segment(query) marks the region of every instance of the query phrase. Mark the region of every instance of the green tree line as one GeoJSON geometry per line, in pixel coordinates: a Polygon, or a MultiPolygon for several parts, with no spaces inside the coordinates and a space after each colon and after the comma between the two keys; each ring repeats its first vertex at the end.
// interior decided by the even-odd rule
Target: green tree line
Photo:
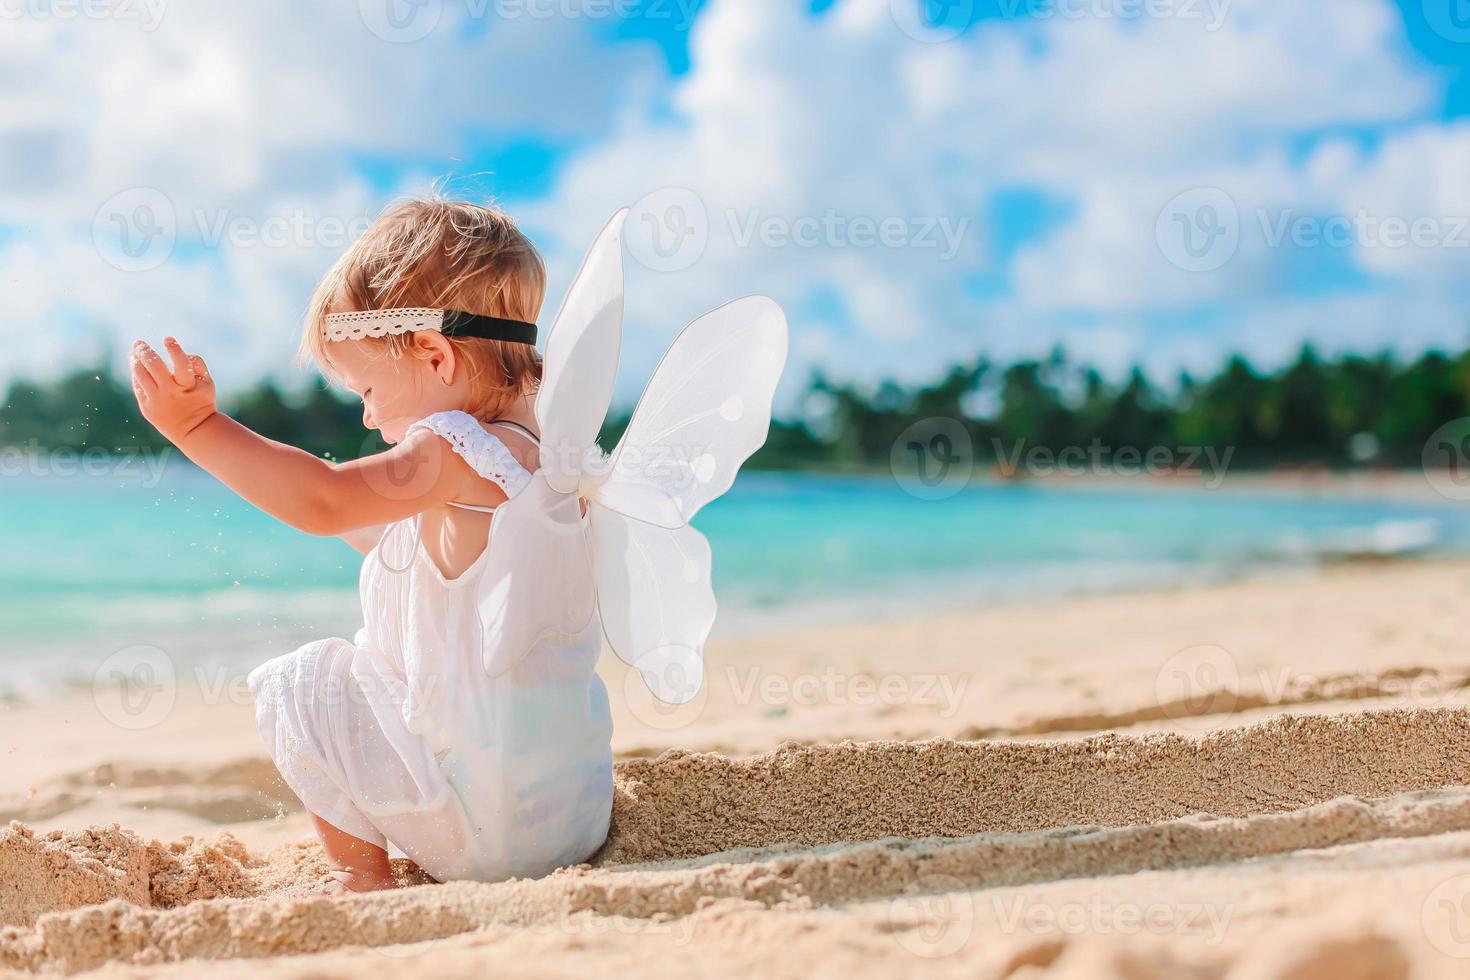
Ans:
{"type": "MultiPolygon", "coordinates": [[[[857,471],[887,468],[894,445],[911,425],[923,419],[954,418],[966,429],[981,460],[1002,458],[1015,447],[1060,449],[1101,445],[1108,448],[1207,447],[1232,451],[1234,467],[1418,465],[1426,441],[1441,424],[1470,415],[1470,353],[1431,351],[1407,362],[1385,353],[1324,358],[1307,345],[1291,363],[1273,371],[1260,371],[1241,356],[1230,357],[1212,377],[1180,376],[1161,386],[1137,368],[1118,381],[1056,349],[1047,357],[1001,365],[982,357],[927,384],[905,385],[889,380],[870,387],[838,383],[819,373],[809,379],[797,413],[774,421],[768,441],[748,465],[758,468],[857,471]]],[[[108,368],[80,370],[53,382],[13,381],[0,408],[0,445],[41,450],[98,447],[113,451],[162,446],[161,438],[140,418],[130,390],[108,368]]],[[[288,392],[269,380],[223,399],[223,410],[260,433],[333,459],[351,459],[382,447],[363,427],[359,406],[323,384],[288,392]]],[[[627,423],[626,415],[612,418],[603,433],[604,445],[611,446],[627,423]]]]}

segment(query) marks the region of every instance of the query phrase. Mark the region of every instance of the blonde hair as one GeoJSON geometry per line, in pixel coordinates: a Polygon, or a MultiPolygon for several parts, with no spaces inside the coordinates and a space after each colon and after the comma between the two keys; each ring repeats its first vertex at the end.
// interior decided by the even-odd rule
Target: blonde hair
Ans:
{"type": "MultiPolygon", "coordinates": [[[[324,326],[328,314],[408,307],[441,308],[535,323],[546,295],[546,273],[541,255],[510,218],[497,207],[432,197],[405,201],[389,206],[324,276],[311,297],[299,356],[331,376],[324,326]]],[[[465,410],[482,419],[502,406],[507,398],[532,392],[539,386],[542,368],[540,356],[531,345],[484,339],[446,337],[468,366],[476,398],[465,410]]],[[[412,332],[354,342],[381,345],[389,357],[417,356],[412,332]]]]}

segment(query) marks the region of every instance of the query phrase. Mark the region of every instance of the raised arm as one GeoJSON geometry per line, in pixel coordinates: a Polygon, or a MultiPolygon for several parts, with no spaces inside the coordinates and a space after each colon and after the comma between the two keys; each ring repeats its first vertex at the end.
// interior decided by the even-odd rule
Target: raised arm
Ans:
{"type": "Polygon", "coordinates": [[[384,453],[341,464],[330,463],[300,449],[267,439],[217,411],[214,384],[202,357],[187,354],[172,337],[165,343],[173,367],[141,340],[131,352],[132,384],[144,417],[190,459],[254,505],[298,529],[318,535],[340,535],[397,521],[460,496],[473,478],[473,471],[441,438],[421,429],[384,453]]]}

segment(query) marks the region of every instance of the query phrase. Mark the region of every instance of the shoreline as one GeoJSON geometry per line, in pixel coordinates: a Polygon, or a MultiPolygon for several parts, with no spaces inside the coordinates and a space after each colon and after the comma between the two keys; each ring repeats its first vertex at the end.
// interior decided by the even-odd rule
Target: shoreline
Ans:
{"type": "MultiPolygon", "coordinates": [[[[902,629],[916,622],[938,617],[1041,608],[1093,599],[1178,595],[1237,584],[1298,583],[1360,566],[1470,568],[1470,555],[1436,553],[1371,556],[1359,559],[1313,559],[1264,561],[1238,566],[1177,566],[1142,574],[1123,582],[1074,581],[1063,585],[1016,585],[982,595],[961,583],[948,591],[924,591],[875,593],[802,601],[779,607],[722,603],[711,645],[776,642],[789,632],[849,627],[860,629],[902,629]]],[[[339,596],[321,592],[316,602],[331,600],[341,607],[335,617],[339,628],[313,632],[297,624],[282,638],[260,628],[243,627],[225,652],[177,657],[177,670],[210,675],[207,684],[219,685],[221,676],[244,675],[257,663],[324,635],[351,637],[358,621],[355,590],[343,590],[339,596]]],[[[52,645],[66,650],[58,662],[40,669],[47,679],[36,681],[36,660],[21,663],[18,654],[8,662],[0,642],[0,703],[15,706],[39,704],[88,690],[101,663],[91,641],[73,638],[52,645]],[[18,686],[11,677],[24,674],[30,682],[18,686]]],[[[124,648],[143,646],[169,651],[185,647],[198,628],[190,627],[124,644],[124,648]]],[[[33,659],[34,642],[23,645],[33,659]]],[[[105,645],[110,654],[119,643],[105,645]]]]}

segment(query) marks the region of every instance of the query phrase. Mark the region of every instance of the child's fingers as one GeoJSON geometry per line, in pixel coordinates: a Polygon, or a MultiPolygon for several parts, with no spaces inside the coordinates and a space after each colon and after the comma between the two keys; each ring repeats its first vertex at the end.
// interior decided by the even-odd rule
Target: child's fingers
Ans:
{"type": "Polygon", "coordinates": [[[208,368],[206,363],[202,357],[198,355],[189,355],[190,365],[194,375],[199,381],[209,381],[210,379],[208,368]]]}
{"type": "Polygon", "coordinates": [[[176,383],[185,388],[192,387],[196,379],[196,376],[191,359],[176,339],[170,336],[165,338],[165,348],[169,355],[173,370],[172,375],[176,383]]]}
{"type": "Polygon", "coordinates": [[[133,390],[140,401],[157,392],[157,384],[150,374],[135,355],[130,361],[130,371],[133,390]]]}
{"type": "Polygon", "coordinates": [[[134,346],[133,355],[134,363],[140,365],[153,380],[155,387],[161,387],[171,381],[171,375],[167,366],[160,356],[149,345],[140,341],[134,346]]]}

